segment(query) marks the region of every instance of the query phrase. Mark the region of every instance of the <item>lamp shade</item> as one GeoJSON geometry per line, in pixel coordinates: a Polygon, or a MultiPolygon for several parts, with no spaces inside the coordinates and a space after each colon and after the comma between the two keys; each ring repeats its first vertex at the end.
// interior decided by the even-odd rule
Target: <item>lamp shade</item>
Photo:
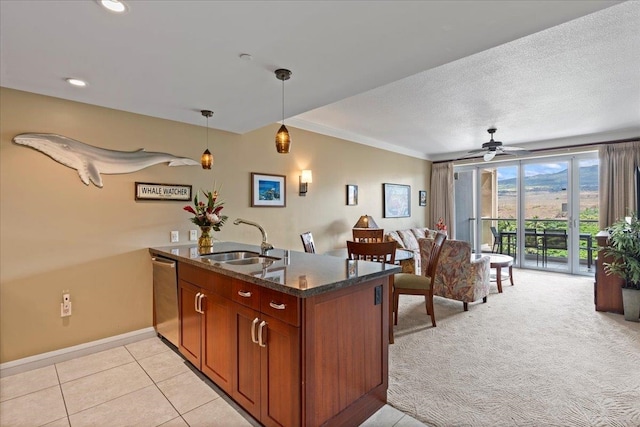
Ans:
{"type": "Polygon", "coordinates": [[[302,170],[301,175],[301,179],[300,179],[302,183],[313,183],[312,172],[311,170],[302,170]]]}
{"type": "Polygon", "coordinates": [[[360,228],[377,229],[379,228],[372,217],[367,215],[362,215],[354,226],[353,228],[360,228]]]}

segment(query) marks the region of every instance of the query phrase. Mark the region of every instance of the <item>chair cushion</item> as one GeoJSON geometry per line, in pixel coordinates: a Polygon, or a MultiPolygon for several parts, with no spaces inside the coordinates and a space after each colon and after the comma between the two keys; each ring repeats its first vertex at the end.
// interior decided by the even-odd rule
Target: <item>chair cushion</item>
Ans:
{"type": "Polygon", "coordinates": [[[414,274],[400,273],[394,274],[394,287],[401,289],[422,289],[426,290],[430,288],[431,284],[431,278],[427,276],[423,276],[414,274]]]}
{"type": "Polygon", "coordinates": [[[387,241],[395,241],[396,243],[398,248],[404,248],[404,244],[401,237],[399,235],[397,231],[391,231],[386,234],[384,240],[387,241]]]}
{"type": "Polygon", "coordinates": [[[411,250],[417,250],[419,249],[419,245],[417,240],[415,236],[412,232],[411,230],[399,230],[398,233],[402,239],[402,240],[404,244],[404,248],[411,250]]]}
{"type": "Polygon", "coordinates": [[[411,230],[415,236],[417,238],[415,239],[425,238],[427,237],[428,229],[420,228],[412,228],[411,230]]]}

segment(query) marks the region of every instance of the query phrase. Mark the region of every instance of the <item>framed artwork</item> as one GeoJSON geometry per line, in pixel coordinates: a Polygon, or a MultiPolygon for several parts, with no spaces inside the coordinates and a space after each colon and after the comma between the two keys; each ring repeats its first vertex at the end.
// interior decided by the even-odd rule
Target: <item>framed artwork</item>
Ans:
{"type": "Polygon", "coordinates": [[[346,205],[350,206],[357,205],[358,203],[358,186],[356,185],[346,185],[346,205]]]}
{"type": "Polygon", "coordinates": [[[410,186],[406,185],[383,183],[383,208],[384,212],[383,217],[387,218],[411,217],[410,202],[410,186]]]}
{"type": "Polygon", "coordinates": [[[286,207],[286,176],[282,175],[278,175],[258,173],[251,173],[251,207],[286,207]]]}
{"type": "Polygon", "coordinates": [[[427,192],[423,190],[421,191],[419,191],[419,206],[426,206],[427,200],[427,192]]]}

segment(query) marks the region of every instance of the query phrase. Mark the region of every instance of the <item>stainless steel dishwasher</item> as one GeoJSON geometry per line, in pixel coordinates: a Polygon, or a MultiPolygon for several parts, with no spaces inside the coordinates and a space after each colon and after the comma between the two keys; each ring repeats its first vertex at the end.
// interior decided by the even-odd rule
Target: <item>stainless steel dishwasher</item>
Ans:
{"type": "Polygon", "coordinates": [[[179,346],[179,324],[178,301],[177,276],[176,262],[169,259],[155,256],[152,257],[153,271],[154,324],[157,333],[177,347],[179,346]]]}

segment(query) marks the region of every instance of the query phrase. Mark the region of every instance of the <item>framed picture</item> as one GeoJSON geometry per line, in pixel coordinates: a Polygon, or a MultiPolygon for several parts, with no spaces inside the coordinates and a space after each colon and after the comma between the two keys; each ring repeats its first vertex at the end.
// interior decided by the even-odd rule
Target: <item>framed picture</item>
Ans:
{"type": "Polygon", "coordinates": [[[410,186],[406,185],[383,183],[383,196],[384,194],[383,202],[384,218],[390,218],[409,217],[411,216],[410,203],[410,186]]]}
{"type": "Polygon", "coordinates": [[[277,175],[257,173],[251,173],[251,207],[286,207],[286,176],[282,175],[277,175]]]}
{"type": "Polygon", "coordinates": [[[419,191],[419,206],[426,206],[427,198],[427,192],[423,190],[421,191],[419,191]]]}
{"type": "Polygon", "coordinates": [[[350,206],[357,205],[358,203],[358,186],[356,185],[346,185],[346,205],[350,206]]]}

